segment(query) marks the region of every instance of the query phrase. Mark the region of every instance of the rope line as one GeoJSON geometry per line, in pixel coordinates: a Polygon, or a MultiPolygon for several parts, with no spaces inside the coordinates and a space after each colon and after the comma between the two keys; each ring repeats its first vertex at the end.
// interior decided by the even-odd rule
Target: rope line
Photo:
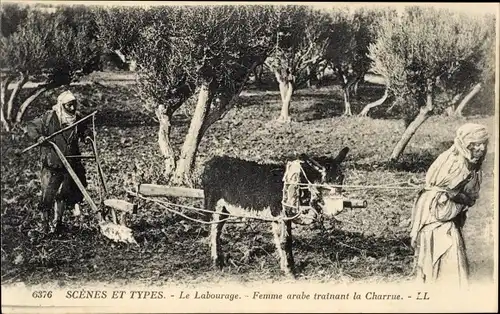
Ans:
{"type": "Polygon", "coordinates": [[[391,184],[379,185],[347,185],[325,184],[316,184],[311,182],[308,178],[302,166],[299,167],[307,183],[289,183],[294,184],[300,186],[311,186],[337,188],[356,188],[379,189],[385,189],[408,190],[416,190],[423,188],[414,184],[408,181],[396,182],[391,184]],[[400,186],[404,184],[412,185],[410,187],[406,187],[400,186]]]}
{"type": "MultiPolygon", "coordinates": [[[[170,212],[174,213],[191,221],[204,224],[216,224],[226,222],[237,223],[242,221],[229,221],[233,218],[251,219],[272,222],[279,222],[293,220],[303,214],[306,209],[315,209],[310,206],[304,206],[287,204],[283,199],[281,203],[282,211],[286,215],[285,207],[293,208],[297,208],[298,212],[296,215],[290,217],[282,216],[275,218],[269,218],[254,216],[240,215],[227,212],[216,212],[209,210],[192,206],[178,204],[151,198],[140,195],[137,190],[133,192],[127,190],[128,193],[144,200],[156,203],[170,212]],[[190,217],[181,212],[178,211],[171,208],[172,206],[206,213],[224,215],[229,217],[224,219],[215,221],[205,221],[190,217]]],[[[312,187],[310,186],[330,188],[347,188],[370,189],[383,189],[406,190],[418,190],[424,188],[408,182],[399,182],[383,185],[347,185],[325,184],[318,184],[310,182],[302,166],[300,166],[300,171],[304,176],[307,183],[292,182],[294,183],[285,182],[283,189],[283,197],[285,197],[285,190],[287,183],[299,189],[304,186],[312,187]],[[403,184],[412,185],[408,187],[401,186],[403,184]]]]}
{"type": "Polygon", "coordinates": [[[336,188],[349,188],[370,189],[385,189],[406,190],[418,190],[423,188],[420,186],[402,187],[404,186],[394,186],[397,184],[391,185],[344,185],[326,184],[304,183],[294,183],[300,186],[315,186],[319,187],[336,188]]]}
{"type": "Polygon", "coordinates": [[[180,215],[185,218],[198,222],[207,224],[223,222],[229,219],[229,218],[214,222],[209,223],[205,221],[198,220],[185,215],[179,212],[167,207],[167,205],[172,206],[198,211],[229,216],[238,218],[242,218],[260,220],[271,222],[286,221],[295,219],[301,215],[302,211],[293,216],[289,217],[280,217],[273,219],[261,217],[253,216],[241,215],[229,213],[219,213],[212,211],[196,207],[184,205],[177,204],[169,202],[146,197],[134,192],[128,191],[127,192],[147,201],[157,203],[168,210],[180,215]]]}
{"type": "MultiPolygon", "coordinates": [[[[167,206],[162,204],[157,204],[160,206],[164,208],[168,211],[176,214],[187,219],[198,223],[207,224],[216,224],[224,222],[228,222],[229,218],[224,219],[215,221],[208,221],[210,222],[205,221],[190,217],[178,211],[172,209],[167,206]]],[[[233,222],[235,221],[230,221],[233,222]]]]}

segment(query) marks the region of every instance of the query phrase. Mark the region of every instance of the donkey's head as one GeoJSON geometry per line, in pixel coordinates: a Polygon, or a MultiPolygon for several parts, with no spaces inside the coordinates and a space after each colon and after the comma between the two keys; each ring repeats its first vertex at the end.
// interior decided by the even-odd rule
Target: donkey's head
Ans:
{"type": "Polygon", "coordinates": [[[316,220],[320,220],[325,216],[334,216],[343,209],[338,207],[338,202],[330,201],[341,196],[342,189],[325,187],[321,185],[343,185],[344,175],[342,171],[341,164],[346,158],[349,148],[345,147],[339,153],[336,157],[328,162],[319,162],[303,154],[299,159],[288,164],[285,180],[290,173],[295,173],[294,180],[288,182],[296,181],[296,185],[289,184],[288,199],[284,196],[284,201],[289,204],[298,202],[302,208],[302,213],[295,222],[301,224],[309,224],[316,220]],[[292,190],[299,185],[298,193],[294,199],[292,190]]]}

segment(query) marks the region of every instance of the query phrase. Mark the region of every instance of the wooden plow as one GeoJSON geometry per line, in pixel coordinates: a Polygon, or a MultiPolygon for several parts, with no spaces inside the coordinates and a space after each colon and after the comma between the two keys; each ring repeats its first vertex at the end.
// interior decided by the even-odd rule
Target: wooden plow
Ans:
{"type": "MultiPolygon", "coordinates": [[[[172,186],[153,184],[139,184],[135,192],[128,190],[127,192],[130,196],[154,203],[172,213],[183,217],[191,221],[207,224],[217,223],[220,221],[203,221],[190,217],[183,213],[172,209],[172,207],[176,207],[189,210],[200,213],[213,213],[203,208],[199,208],[191,206],[182,205],[171,202],[159,200],[158,197],[169,198],[184,197],[202,199],[204,198],[204,191],[200,189],[176,186],[172,186]]],[[[301,215],[302,208],[309,207],[299,205],[297,209],[297,214],[289,217],[281,216],[272,219],[260,217],[256,217],[249,215],[241,215],[226,213],[224,214],[229,217],[222,220],[225,222],[230,222],[237,223],[248,219],[266,221],[293,220],[301,215]]],[[[338,210],[345,208],[367,208],[367,200],[350,199],[339,196],[330,200],[330,202],[335,202],[334,206],[338,207],[338,210]]],[[[297,189],[302,189],[298,185],[297,189]]],[[[284,203],[283,206],[289,206],[284,203]]]]}
{"type": "MultiPolygon", "coordinates": [[[[271,218],[257,217],[246,214],[241,215],[227,212],[223,215],[228,217],[217,221],[206,221],[197,219],[186,214],[187,212],[196,213],[205,213],[212,214],[213,212],[204,208],[177,204],[174,200],[168,201],[165,199],[172,198],[186,198],[203,199],[205,196],[203,190],[194,188],[143,183],[138,185],[134,191],[126,190],[129,196],[148,202],[154,203],[169,212],[182,217],[193,222],[204,224],[216,224],[223,221],[227,223],[239,223],[251,220],[273,222],[291,220],[298,218],[301,214],[303,209],[308,208],[308,205],[301,205],[300,202],[294,202],[297,214],[293,216],[286,216],[285,214],[271,218]],[[179,207],[180,211],[173,209],[179,207]]],[[[295,189],[294,195],[297,196],[301,193],[301,190],[308,189],[313,186],[329,190],[337,188],[368,189],[386,189],[415,190],[420,188],[410,181],[406,182],[396,182],[392,184],[384,185],[342,185],[288,182],[285,175],[284,180],[284,192],[289,188],[295,189]],[[410,186],[401,186],[407,184],[410,186]]],[[[346,195],[334,193],[324,197],[325,206],[323,216],[328,217],[334,213],[339,213],[346,209],[363,209],[368,207],[368,203],[366,200],[347,197],[346,195]]],[[[290,202],[291,198],[284,193],[282,203],[284,207],[291,207],[286,201],[290,202]]],[[[286,212],[284,208],[283,213],[286,212]]]]}
{"type": "MultiPolygon", "coordinates": [[[[139,184],[137,194],[149,197],[182,197],[197,198],[204,199],[204,191],[201,189],[190,188],[184,187],[170,186],[153,184],[139,184]]],[[[353,208],[366,208],[367,204],[366,200],[350,199],[340,197],[335,201],[341,202],[339,206],[353,208]]],[[[137,193],[129,192],[129,194],[135,195],[137,193]]]]}
{"type": "MultiPolygon", "coordinates": [[[[203,224],[211,224],[220,222],[218,221],[204,221],[187,215],[182,211],[187,210],[198,213],[212,213],[212,211],[201,208],[178,204],[164,200],[158,198],[175,198],[180,197],[187,198],[204,199],[204,191],[200,189],[178,186],[172,186],[152,184],[139,184],[136,189],[136,191],[127,190],[128,195],[142,200],[147,202],[151,202],[163,208],[169,212],[191,221],[203,224]],[[181,209],[181,212],[172,208],[176,207],[181,209]]],[[[253,218],[242,215],[236,215],[227,213],[228,218],[220,220],[226,222],[241,222],[241,219],[253,218]],[[234,221],[235,217],[240,220],[234,221]]]]}
{"type": "MultiPolygon", "coordinates": [[[[287,169],[283,178],[284,185],[282,203],[284,207],[291,207],[292,202],[296,208],[297,215],[292,217],[281,216],[271,219],[226,213],[224,215],[229,217],[223,221],[232,222],[241,222],[235,221],[235,218],[250,219],[265,221],[288,220],[292,220],[298,217],[303,209],[311,207],[309,206],[300,204],[300,201],[292,199],[299,196],[303,190],[307,190],[313,187],[321,188],[331,191],[338,188],[347,188],[356,190],[383,189],[412,190],[418,190],[419,186],[415,185],[410,179],[408,182],[396,182],[392,184],[382,185],[361,185],[329,184],[301,183],[296,180],[289,179],[299,172],[298,167],[294,170],[287,169]]],[[[135,191],[127,191],[129,196],[138,198],[146,201],[155,203],[170,212],[183,217],[189,220],[206,224],[218,223],[214,222],[201,221],[188,216],[181,212],[171,209],[176,207],[200,213],[211,213],[213,212],[203,208],[192,207],[161,200],[158,198],[178,198],[176,197],[204,199],[204,191],[200,189],[177,186],[172,186],[153,184],[139,184],[135,191]]],[[[350,198],[342,193],[329,193],[331,194],[323,197],[324,207],[324,215],[326,216],[342,212],[345,209],[363,209],[368,207],[368,202],[363,199],[350,198]]]]}
{"type": "Polygon", "coordinates": [[[84,198],[98,218],[99,222],[100,231],[103,235],[112,240],[117,242],[132,243],[137,244],[132,234],[132,230],[126,226],[126,215],[134,213],[138,207],[134,204],[124,200],[113,198],[109,198],[109,194],[104,174],[102,170],[96,143],[95,115],[97,110],[90,114],[70,125],[56,132],[45,138],[43,142],[33,144],[22,151],[24,153],[46,142],[50,143],[57,155],[81,192],[84,198]],[[93,153],[92,155],[75,155],[65,156],[56,144],[49,140],[57,135],[71,129],[92,117],[92,137],[85,138],[90,142],[93,153]],[[95,203],[75,172],[68,160],[73,158],[84,159],[92,159],[95,161],[99,179],[99,189],[100,199],[99,206],[95,203]]]}

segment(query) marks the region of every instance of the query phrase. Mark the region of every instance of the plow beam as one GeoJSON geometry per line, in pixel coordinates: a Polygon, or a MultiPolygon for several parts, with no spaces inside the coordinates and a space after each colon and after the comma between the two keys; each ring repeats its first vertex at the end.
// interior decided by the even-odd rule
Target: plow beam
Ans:
{"type": "Polygon", "coordinates": [[[150,184],[140,184],[138,188],[139,193],[145,196],[151,196],[174,197],[181,197],[200,198],[204,198],[204,194],[203,190],[184,187],[179,187],[162,185],[150,184]]]}

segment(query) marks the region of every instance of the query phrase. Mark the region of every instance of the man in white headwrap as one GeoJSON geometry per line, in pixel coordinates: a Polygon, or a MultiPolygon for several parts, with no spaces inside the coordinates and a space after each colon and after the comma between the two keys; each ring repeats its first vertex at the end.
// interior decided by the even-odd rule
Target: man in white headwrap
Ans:
{"type": "MultiPolygon", "coordinates": [[[[40,143],[42,168],[41,173],[42,196],[39,205],[39,210],[43,212],[44,228],[47,231],[59,231],[61,224],[63,212],[65,208],[72,208],[83,200],[82,194],[62,163],[52,146],[46,141],[46,137],[77,121],[80,117],[77,111],[77,102],[75,97],[70,91],[66,91],[58,96],[56,104],[48,111],[40,117],[34,120],[27,125],[28,136],[32,139],[40,143]]],[[[83,124],[79,124],[74,127],[50,139],[50,140],[56,144],[65,156],[74,155],[80,155],[78,140],[84,140],[89,133],[88,128],[83,124]]],[[[73,158],[69,158],[68,161],[84,186],[86,186],[85,170],[80,160],[73,158]]]]}
{"type": "Polygon", "coordinates": [[[465,221],[467,210],[474,205],[479,193],[482,176],[481,166],[486,153],[489,136],[485,126],[469,123],[460,127],[456,133],[456,137],[452,146],[438,157],[430,167],[426,176],[426,187],[420,192],[414,205],[412,216],[411,239],[412,246],[415,250],[415,268],[418,281],[425,283],[442,283],[451,284],[457,287],[465,287],[468,282],[468,262],[462,232],[465,221]]]}

